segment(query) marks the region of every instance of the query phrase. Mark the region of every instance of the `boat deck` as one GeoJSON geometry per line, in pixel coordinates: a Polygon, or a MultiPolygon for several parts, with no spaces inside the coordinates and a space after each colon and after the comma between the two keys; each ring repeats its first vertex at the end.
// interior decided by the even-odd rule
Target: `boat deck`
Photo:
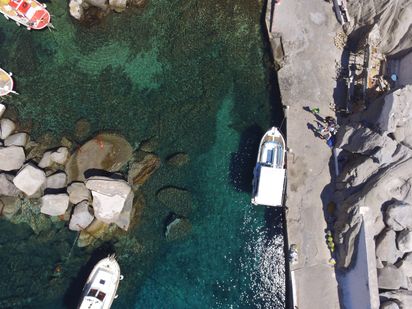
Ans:
{"type": "Polygon", "coordinates": [[[50,14],[39,2],[31,0],[0,0],[0,11],[6,18],[10,18],[14,20],[19,24],[23,25],[29,28],[39,30],[44,28],[48,26],[50,22],[50,14]]]}
{"type": "Polygon", "coordinates": [[[0,96],[3,96],[9,94],[13,87],[13,81],[9,75],[4,71],[0,69],[0,96]]]}

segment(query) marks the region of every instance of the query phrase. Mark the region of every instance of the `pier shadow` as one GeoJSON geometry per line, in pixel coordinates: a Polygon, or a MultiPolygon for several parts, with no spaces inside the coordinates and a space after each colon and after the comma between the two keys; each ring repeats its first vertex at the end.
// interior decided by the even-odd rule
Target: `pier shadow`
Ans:
{"type": "Polygon", "coordinates": [[[254,124],[241,133],[240,140],[237,151],[231,154],[229,171],[229,175],[231,183],[235,188],[236,190],[244,192],[251,193],[252,191],[253,170],[256,164],[257,157],[260,141],[264,133],[264,131],[258,125],[254,124]]]}
{"type": "Polygon", "coordinates": [[[107,243],[100,247],[93,251],[93,252],[87,263],[80,269],[76,276],[72,281],[64,296],[63,301],[65,308],[70,309],[76,309],[79,303],[82,293],[83,288],[86,283],[88,277],[91,272],[96,264],[102,259],[113,253],[114,249],[111,244],[107,243]]]}

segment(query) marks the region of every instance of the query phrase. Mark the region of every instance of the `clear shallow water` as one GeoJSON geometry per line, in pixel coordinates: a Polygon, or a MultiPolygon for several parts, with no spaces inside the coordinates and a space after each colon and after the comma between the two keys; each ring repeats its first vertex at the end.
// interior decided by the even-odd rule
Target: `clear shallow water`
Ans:
{"type": "Polygon", "coordinates": [[[261,5],[250,1],[151,1],[144,9],[135,9],[122,14],[112,14],[101,23],[90,28],[80,26],[68,17],[65,1],[55,1],[49,4],[57,31],[28,32],[4,20],[0,20],[0,66],[15,73],[17,89],[21,94],[8,101],[10,116],[18,115],[22,127],[30,129],[34,138],[50,131],[58,140],[64,135],[72,138],[76,121],[83,117],[91,123],[93,132],[108,130],[122,133],[136,148],[143,139],[155,137],[161,142],[157,152],[162,159],[179,150],[188,153],[191,159],[189,164],[178,170],[163,165],[142,189],[146,202],[137,226],[124,237],[111,243],[102,243],[98,249],[72,247],[76,235],[60,225],[53,225],[37,236],[25,224],[14,225],[4,220],[0,220],[0,274],[11,279],[0,284],[0,308],[19,303],[30,308],[70,308],[76,303],[81,284],[96,259],[110,251],[116,251],[124,276],[114,308],[283,308],[285,298],[282,223],[280,214],[263,208],[249,206],[251,174],[261,134],[270,126],[274,116],[271,106],[268,68],[259,21],[261,5]],[[188,217],[192,225],[191,233],[181,240],[167,242],[164,237],[164,222],[170,211],[156,200],[155,193],[166,184],[182,187],[192,191],[195,207],[188,217]],[[61,276],[53,276],[56,264],[62,264],[61,276]]]}

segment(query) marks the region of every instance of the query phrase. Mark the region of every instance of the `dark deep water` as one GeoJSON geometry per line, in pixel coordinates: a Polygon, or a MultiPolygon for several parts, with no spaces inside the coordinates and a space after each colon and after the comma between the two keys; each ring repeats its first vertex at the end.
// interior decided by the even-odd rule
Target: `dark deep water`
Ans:
{"type": "Polygon", "coordinates": [[[274,101],[272,94],[269,54],[265,47],[260,20],[263,3],[247,0],[228,1],[216,0],[204,1],[150,0],[144,9],[132,9],[121,14],[111,13],[102,23],[89,27],[82,26],[68,16],[68,2],[52,0],[48,5],[56,31],[30,32],[10,21],[0,18],[0,67],[14,73],[18,95],[7,99],[8,117],[18,117],[21,129],[29,130],[34,140],[49,132],[59,141],[63,135],[73,139],[75,124],[79,119],[87,119],[93,128],[91,134],[102,131],[119,132],[136,148],[142,140],[154,137],[160,142],[156,153],[163,159],[176,152],[188,152],[191,162],[178,170],[164,164],[142,188],[145,204],[137,225],[124,236],[109,243],[100,243],[97,248],[80,248],[73,246],[76,235],[60,223],[50,223],[35,234],[26,223],[14,224],[0,218],[0,308],[74,308],[83,284],[95,261],[115,251],[125,279],[121,283],[113,308],[285,308],[285,276],[281,214],[250,205],[252,172],[261,135],[273,124],[279,102],[274,101]],[[191,233],[181,240],[167,241],[164,236],[164,223],[170,211],[156,200],[155,193],[167,184],[188,189],[193,194],[194,206],[188,217],[192,225],[191,233]],[[54,274],[56,265],[61,265],[61,275],[54,274]]]}

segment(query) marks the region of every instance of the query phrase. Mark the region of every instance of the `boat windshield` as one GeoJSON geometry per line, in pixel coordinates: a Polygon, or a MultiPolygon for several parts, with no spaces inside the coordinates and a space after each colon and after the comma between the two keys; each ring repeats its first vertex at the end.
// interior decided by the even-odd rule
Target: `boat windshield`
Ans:
{"type": "Polygon", "coordinates": [[[274,166],[278,168],[282,168],[283,156],[283,152],[282,145],[279,143],[275,141],[270,141],[272,142],[267,142],[263,145],[263,149],[261,157],[261,162],[269,166],[274,166]]]}

